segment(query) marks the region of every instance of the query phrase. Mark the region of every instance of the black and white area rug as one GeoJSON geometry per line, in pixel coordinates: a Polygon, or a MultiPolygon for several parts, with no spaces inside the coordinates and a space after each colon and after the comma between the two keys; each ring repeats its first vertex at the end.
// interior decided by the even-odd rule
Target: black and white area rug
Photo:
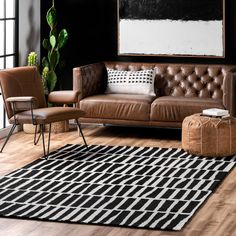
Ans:
{"type": "Polygon", "coordinates": [[[37,160],[32,163],[5,176],[0,179],[0,216],[76,223],[97,224],[167,230],[181,230],[184,226],[235,165],[236,157],[214,158],[207,158],[190,155],[180,149],[176,149],[118,146],[91,146],[88,153],[83,145],[67,145],[50,154],[49,160],[41,159],[37,160]]]}

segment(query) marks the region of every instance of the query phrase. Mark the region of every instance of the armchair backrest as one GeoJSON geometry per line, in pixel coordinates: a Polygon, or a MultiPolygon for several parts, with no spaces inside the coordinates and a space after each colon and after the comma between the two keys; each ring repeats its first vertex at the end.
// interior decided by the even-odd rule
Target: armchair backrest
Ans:
{"type": "Polygon", "coordinates": [[[10,119],[13,115],[13,111],[11,107],[10,103],[6,102],[6,99],[10,97],[27,96],[32,96],[36,98],[38,103],[38,108],[42,108],[47,106],[40,74],[39,73],[37,67],[31,66],[26,66],[24,67],[18,67],[9,69],[1,70],[0,71],[0,86],[5,106],[8,118],[10,119]]]}

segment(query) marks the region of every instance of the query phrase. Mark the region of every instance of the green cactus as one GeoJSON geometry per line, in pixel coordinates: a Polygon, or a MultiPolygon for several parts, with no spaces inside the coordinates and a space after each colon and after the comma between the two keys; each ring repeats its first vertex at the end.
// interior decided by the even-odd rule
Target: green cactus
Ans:
{"type": "Polygon", "coordinates": [[[62,29],[58,35],[57,30],[57,14],[56,12],[54,0],[52,0],[52,5],[50,9],[48,11],[46,17],[47,22],[50,28],[49,37],[48,39],[44,39],[42,43],[43,47],[48,51],[47,57],[42,58],[43,74],[43,79],[48,92],[49,92],[53,91],[55,87],[57,82],[57,78],[56,69],[60,61],[60,54],[59,49],[61,49],[66,43],[68,39],[68,34],[66,29],[62,29]]]}
{"type": "Polygon", "coordinates": [[[37,56],[36,52],[30,52],[28,55],[28,66],[37,66],[37,56]]]}
{"type": "Polygon", "coordinates": [[[49,69],[47,66],[45,66],[42,71],[42,81],[44,89],[45,94],[46,94],[50,93],[48,91],[47,80],[49,69]]]}

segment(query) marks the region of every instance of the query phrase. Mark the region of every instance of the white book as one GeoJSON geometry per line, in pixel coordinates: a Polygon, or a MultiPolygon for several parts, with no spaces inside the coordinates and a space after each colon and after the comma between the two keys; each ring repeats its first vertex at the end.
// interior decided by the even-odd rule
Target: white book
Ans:
{"type": "Polygon", "coordinates": [[[203,116],[204,115],[213,116],[227,116],[229,115],[229,111],[227,110],[216,108],[209,108],[211,109],[206,109],[202,111],[203,116]]]}

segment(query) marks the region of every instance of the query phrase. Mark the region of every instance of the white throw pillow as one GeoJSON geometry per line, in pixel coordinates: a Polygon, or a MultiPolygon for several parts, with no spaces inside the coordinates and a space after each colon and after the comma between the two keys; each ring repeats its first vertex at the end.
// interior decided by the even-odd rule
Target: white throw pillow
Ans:
{"type": "Polygon", "coordinates": [[[155,70],[151,69],[147,70],[133,71],[123,71],[115,70],[107,68],[108,76],[108,81],[107,86],[106,93],[110,93],[129,94],[139,94],[155,96],[154,88],[155,74],[155,70]]]}

